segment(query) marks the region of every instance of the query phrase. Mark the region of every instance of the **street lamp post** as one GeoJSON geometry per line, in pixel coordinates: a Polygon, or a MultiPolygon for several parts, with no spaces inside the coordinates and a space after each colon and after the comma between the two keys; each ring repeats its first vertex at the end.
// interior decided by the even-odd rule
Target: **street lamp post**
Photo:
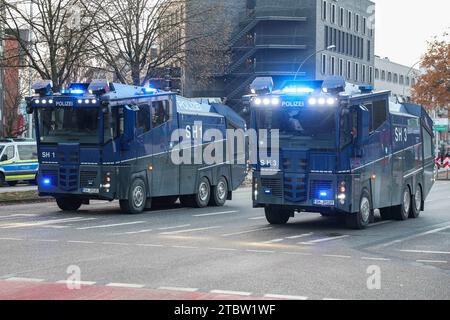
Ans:
{"type": "Polygon", "coordinates": [[[302,62],[299,67],[295,75],[294,80],[295,82],[296,80],[298,75],[301,70],[301,69],[306,62],[311,58],[322,52],[334,49],[336,48],[336,45],[331,45],[327,47],[327,48],[319,50],[315,52],[302,61],[302,62]]]}
{"type": "MultiPolygon", "coordinates": [[[[32,43],[33,35],[33,26],[32,22],[33,18],[33,10],[34,0],[30,0],[30,21],[29,25],[28,36],[30,55],[32,55],[33,47],[32,43]]],[[[28,136],[31,140],[33,137],[33,116],[31,113],[28,117],[28,136]]],[[[28,68],[29,76],[28,82],[29,88],[29,96],[32,96],[32,70],[31,59],[29,58],[30,59],[28,68]]]]}
{"type": "Polygon", "coordinates": [[[412,65],[405,77],[403,84],[403,92],[402,96],[405,97],[406,84],[406,80],[409,76],[410,74],[413,70],[415,66],[421,62],[421,60],[418,61],[412,65]]]}

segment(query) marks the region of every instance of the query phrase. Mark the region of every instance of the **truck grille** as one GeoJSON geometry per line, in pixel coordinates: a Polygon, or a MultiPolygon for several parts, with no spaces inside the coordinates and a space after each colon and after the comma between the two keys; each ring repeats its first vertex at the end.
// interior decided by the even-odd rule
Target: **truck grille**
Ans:
{"type": "Polygon", "coordinates": [[[272,190],[271,191],[271,195],[277,197],[282,197],[282,187],[281,180],[279,179],[273,179],[265,178],[261,178],[261,184],[263,191],[266,189],[272,190]]]}
{"type": "Polygon", "coordinates": [[[80,187],[91,187],[95,185],[96,185],[97,176],[97,172],[95,171],[81,171],[80,174],[80,187]]]}
{"type": "Polygon", "coordinates": [[[306,201],[307,192],[306,175],[302,174],[286,174],[284,181],[284,195],[286,200],[292,202],[301,202],[306,201]]]}
{"type": "Polygon", "coordinates": [[[312,180],[310,184],[310,191],[309,195],[310,199],[314,199],[333,200],[334,198],[333,181],[316,180],[312,180]]]}
{"type": "Polygon", "coordinates": [[[70,191],[75,190],[78,188],[78,169],[76,168],[60,168],[59,175],[59,180],[60,188],[66,191],[70,191]]]}

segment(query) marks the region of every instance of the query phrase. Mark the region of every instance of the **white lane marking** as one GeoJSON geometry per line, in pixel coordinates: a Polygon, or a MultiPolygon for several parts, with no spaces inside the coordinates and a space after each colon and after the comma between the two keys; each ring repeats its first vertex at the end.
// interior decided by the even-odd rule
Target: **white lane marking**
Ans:
{"type": "Polygon", "coordinates": [[[210,293],[216,294],[231,295],[245,296],[249,296],[252,294],[248,292],[235,291],[221,290],[211,290],[210,293]]]}
{"type": "Polygon", "coordinates": [[[391,259],[384,258],[370,257],[363,257],[360,259],[364,260],[379,261],[391,261],[391,259]]]}
{"type": "Polygon", "coordinates": [[[253,253],[275,253],[275,251],[263,250],[258,250],[248,249],[245,251],[253,253]]]}
{"type": "Polygon", "coordinates": [[[113,235],[128,235],[139,234],[151,232],[154,230],[151,229],[144,229],[146,230],[133,231],[121,233],[116,233],[113,235]]]}
{"type": "Polygon", "coordinates": [[[267,294],[263,296],[266,298],[273,299],[293,300],[308,300],[308,297],[302,296],[285,295],[271,294],[267,294]]]}
{"type": "Polygon", "coordinates": [[[15,218],[24,217],[36,217],[40,215],[38,214],[11,214],[13,215],[0,216],[0,220],[6,219],[7,220],[11,220],[15,218]]]}
{"type": "Polygon", "coordinates": [[[328,298],[323,298],[323,301],[341,301],[342,299],[328,298]]]}
{"type": "Polygon", "coordinates": [[[166,287],[162,286],[164,287],[159,287],[158,290],[172,291],[185,292],[195,292],[199,290],[200,289],[195,288],[191,288],[173,287],[166,287]]]}
{"type": "Polygon", "coordinates": [[[215,229],[222,228],[221,226],[212,226],[214,227],[210,227],[191,229],[187,229],[175,231],[159,233],[162,235],[174,235],[183,233],[187,233],[199,231],[203,231],[215,229]]]}
{"type": "Polygon", "coordinates": [[[423,263],[431,263],[444,264],[448,263],[448,261],[438,260],[416,260],[416,262],[423,263]]]}
{"type": "Polygon", "coordinates": [[[24,241],[24,239],[22,238],[0,238],[1,241],[5,240],[6,241],[24,241]]]}
{"type": "Polygon", "coordinates": [[[28,227],[34,227],[45,226],[53,224],[79,222],[95,220],[97,220],[97,218],[89,218],[75,217],[73,218],[61,219],[57,219],[41,221],[33,222],[29,222],[13,223],[1,225],[1,227],[0,228],[5,229],[21,228],[28,227]]]}
{"type": "Polygon", "coordinates": [[[440,232],[445,230],[450,229],[450,225],[445,226],[440,228],[430,230],[425,232],[410,236],[400,239],[396,240],[383,244],[376,246],[373,247],[377,248],[381,248],[393,245],[393,244],[397,244],[402,242],[424,236],[440,232]]]}
{"type": "Polygon", "coordinates": [[[111,287],[129,288],[143,288],[146,286],[138,284],[120,283],[108,283],[110,284],[106,284],[106,286],[111,287]]]}
{"type": "Polygon", "coordinates": [[[209,250],[224,251],[238,251],[238,249],[228,248],[206,248],[209,250]]]}
{"type": "Polygon", "coordinates": [[[399,250],[400,252],[415,253],[424,253],[435,254],[439,254],[450,255],[450,252],[438,251],[434,251],[418,250],[399,250]]]}
{"type": "Polygon", "coordinates": [[[283,254],[293,255],[308,256],[312,256],[312,254],[310,253],[294,252],[283,252],[283,254]]]}
{"type": "Polygon", "coordinates": [[[100,228],[108,228],[120,226],[124,226],[131,225],[147,223],[144,221],[135,221],[137,222],[132,222],[116,224],[100,225],[92,226],[77,228],[79,230],[84,230],[100,228]]]}
{"type": "Polygon", "coordinates": [[[45,279],[31,278],[13,277],[6,279],[6,281],[19,282],[43,282],[44,280],[45,279]]]}
{"type": "Polygon", "coordinates": [[[351,257],[352,256],[340,255],[326,254],[322,255],[325,257],[336,258],[343,258],[350,259],[351,257]]]}
{"type": "Polygon", "coordinates": [[[310,232],[312,233],[308,233],[294,236],[288,237],[285,239],[297,239],[311,236],[315,233],[310,232]]]}
{"type": "Polygon", "coordinates": [[[306,242],[302,242],[298,244],[308,245],[311,245],[319,243],[331,241],[343,239],[351,236],[347,235],[344,235],[342,236],[330,237],[313,240],[306,242]]]}
{"type": "Polygon", "coordinates": [[[164,245],[154,244],[136,244],[137,246],[148,247],[164,247],[164,245]]]}
{"type": "Polygon", "coordinates": [[[109,242],[101,242],[101,244],[106,245],[113,245],[124,246],[128,246],[131,244],[127,243],[123,243],[109,242]]]}
{"type": "Polygon", "coordinates": [[[188,227],[192,226],[190,224],[186,224],[186,225],[175,226],[167,227],[158,228],[158,230],[164,231],[166,230],[170,230],[182,228],[188,227]]]}
{"type": "Polygon", "coordinates": [[[264,242],[262,243],[265,244],[270,244],[282,242],[285,240],[282,238],[280,239],[276,239],[264,242]]]}
{"type": "Polygon", "coordinates": [[[269,230],[274,228],[272,227],[268,227],[266,228],[262,228],[249,230],[240,232],[225,234],[222,235],[222,237],[226,237],[238,235],[246,234],[255,232],[269,230]]]}
{"type": "Polygon", "coordinates": [[[218,212],[202,214],[193,215],[193,217],[200,217],[213,216],[222,215],[236,213],[239,211],[225,211],[223,212],[218,212]]]}
{"type": "Polygon", "coordinates": [[[172,245],[172,248],[183,249],[199,249],[199,247],[189,246],[178,245],[174,245],[173,247],[172,245]]]}
{"type": "Polygon", "coordinates": [[[88,241],[82,241],[73,240],[69,241],[66,242],[70,243],[83,244],[93,244],[96,242],[88,241]]]}
{"type": "Polygon", "coordinates": [[[96,282],[90,281],[79,281],[65,280],[62,280],[55,282],[59,284],[74,285],[79,285],[90,286],[96,284],[96,282]]]}
{"type": "Polygon", "coordinates": [[[248,219],[250,220],[262,220],[267,218],[263,216],[264,217],[254,217],[248,219]]]}
{"type": "Polygon", "coordinates": [[[54,242],[59,242],[59,240],[53,239],[28,239],[28,241],[43,242],[51,242],[56,243],[54,242]]]}

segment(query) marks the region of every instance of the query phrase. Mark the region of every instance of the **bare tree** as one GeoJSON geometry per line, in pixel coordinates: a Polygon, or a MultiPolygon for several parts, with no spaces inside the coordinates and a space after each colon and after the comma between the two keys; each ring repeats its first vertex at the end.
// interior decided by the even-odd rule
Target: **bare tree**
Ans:
{"type": "Polygon", "coordinates": [[[85,61],[90,53],[89,42],[93,27],[98,25],[94,24],[95,8],[88,11],[80,10],[84,6],[82,0],[32,0],[34,12],[32,16],[23,1],[0,0],[0,11],[4,10],[4,15],[0,16],[0,24],[4,25],[10,35],[16,39],[27,59],[23,60],[21,64],[13,67],[26,67],[28,63],[42,79],[51,79],[56,90],[60,89],[74,73],[81,61],[85,61]],[[32,40],[22,38],[20,33],[31,28],[33,35],[32,40]]]}
{"type": "Polygon", "coordinates": [[[219,54],[223,54],[222,43],[216,39],[226,40],[226,30],[221,29],[219,33],[217,29],[208,27],[211,22],[212,12],[218,9],[202,0],[94,0],[85,6],[85,11],[93,6],[99,9],[95,17],[98,26],[92,37],[92,46],[101,60],[102,58],[110,72],[114,74],[116,79],[121,82],[142,85],[148,82],[155,69],[171,65],[185,65],[203,57],[202,65],[210,65],[216,67],[209,59],[222,60],[219,54]]]}

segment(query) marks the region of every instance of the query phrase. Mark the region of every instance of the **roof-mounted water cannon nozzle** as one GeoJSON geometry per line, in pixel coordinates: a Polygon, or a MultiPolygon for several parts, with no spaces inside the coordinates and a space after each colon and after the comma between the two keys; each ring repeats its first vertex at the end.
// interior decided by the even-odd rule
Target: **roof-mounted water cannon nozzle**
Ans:
{"type": "Polygon", "coordinates": [[[252,94],[268,94],[272,93],[274,84],[272,77],[258,77],[251,83],[250,87],[252,94]]]}
{"type": "Polygon", "coordinates": [[[89,93],[99,96],[107,93],[110,92],[110,85],[107,79],[94,79],[89,85],[88,89],[87,89],[89,93]]]}
{"type": "Polygon", "coordinates": [[[50,80],[42,80],[33,84],[32,88],[35,92],[37,94],[40,96],[49,96],[53,94],[52,89],[53,91],[53,82],[50,80]]]}
{"type": "Polygon", "coordinates": [[[337,94],[345,91],[346,86],[346,82],[344,78],[340,76],[331,76],[324,79],[322,86],[322,91],[326,93],[335,94],[337,94]]]}

